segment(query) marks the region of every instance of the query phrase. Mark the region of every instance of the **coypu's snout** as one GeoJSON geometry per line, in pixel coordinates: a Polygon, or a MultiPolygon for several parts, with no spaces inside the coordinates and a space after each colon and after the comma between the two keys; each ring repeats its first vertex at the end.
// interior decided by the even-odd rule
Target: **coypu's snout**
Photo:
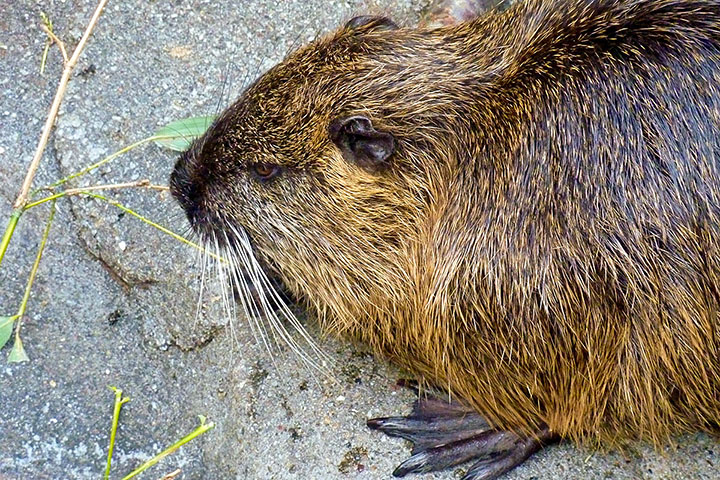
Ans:
{"type": "Polygon", "coordinates": [[[196,232],[202,235],[208,233],[208,228],[213,222],[215,216],[207,207],[207,171],[197,160],[192,148],[182,154],[176,163],[170,178],[170,190],[173,196],[183,208],[190,224],[196,232]]]}

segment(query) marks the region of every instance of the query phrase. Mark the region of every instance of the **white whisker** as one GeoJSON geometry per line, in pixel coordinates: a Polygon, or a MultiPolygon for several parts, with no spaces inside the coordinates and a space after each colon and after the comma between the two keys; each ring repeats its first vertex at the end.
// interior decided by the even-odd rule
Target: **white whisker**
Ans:
{"type": "MultiPolygon", "coordinates": [[[[233,347],[233,349],[237,340],[233,319],[236,318],[236,309],[234,299],[232,302],[228,290],[228,286],[229,286],[227,270],[229,267],[220,261],[216,261],[217,276],[219,284],[223,308],[229,324],[233,347]]],[[[215,253],[219,256],[222,254],[217,238],[213,233],[213,240],[215,253]]]]}
{"type": "MultiPolygon", "coordinates": [[[[238,289],[241,304],[245,317],[249,320],[251,331],[256,341],[264,346],[268,353],[272,354],[272,350],[268,342],[268,335],[264,325],[258,321],[260,315],[254,302],[250,301],[251,297],[251,290],[245,279],[241,274],[239,266],[241,266],[233,249],[227,248],[225,251],[225,257],[228,261],[231,274],[231,278],[238,289]]],[[[230,244],[228,243],[226,235],[226,244],[230,244]]]]}
{"type": "Polygon", "coordinates": [[[201,255],[202,264],[201,271],[199,291],[198,299],[196,307],[195,322],[196,325],[202,315],[203,298],[207,273],[207,268],[209,260],[209,256],[205,247],[201,253],[198,249],[198,255],[201,255]]]}
{"type": "MultiPolygon", "coordinates": [[[[233,251],[236,266],[243,266],[248,279],[254,286],[264,316],[258,318],[259,323],[265,318],[271,326],[270,331],[279,338],[305,363],[311,367],[327,375],[327,365],[331,363],[330,358],[318,347],[297,318],[287,306],[262,269],[254,254],[248,237],[245,231],[232,225],[227,225],[234,236],[235,241],[233,251]],[[309,345],[311,353],[308,353],[288,331],[285,326],[283,320],[287,321],[299,334],[302,339],[309,345]]],[[[257,303],[251,299],[250,303],[257,303]]],[[[258,309],[252,313],[259,313],[258,309]]]]}
{"type": "Polygon", "coordinates": [[[332,362],[329,356],[321,350],[289,307],[263,270],[254,253],[246,230],[227,224],[227,233],[223,232],[220,239],[214,232],[203,241],[205,250],[202,254],[202,261],[199,294],[196,310],[196,323],[203,313],[203,296],[208,288],[208,278],[213,272],[219,284],[219,293],[222,304],[222,311],[227,318],[233,349],[237,341],[234,320],[240,311],[248,321],[251,332],[256,342],[265,348],[273,362],[276,361],[271,343],[277,350],[283,343],[307,365],[313,370],[321,372],[324,376],[331,377],[328,367],[332,362]],[[307,344],[309,348],[300,344],[297,337],[288,331],[286,324],[296,331],[302,342],[307,344]]]}

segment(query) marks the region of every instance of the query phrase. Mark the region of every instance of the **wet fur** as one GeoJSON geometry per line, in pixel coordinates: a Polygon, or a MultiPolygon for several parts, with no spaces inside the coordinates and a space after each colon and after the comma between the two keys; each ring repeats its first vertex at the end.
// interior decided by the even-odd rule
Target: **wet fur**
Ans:
{"type": "Polygon", "coordinates": [[[443,386],[466,400],[495,426],[531,434],[543,423],[560,436],[612,447],[637,438],[660,444],[674,433],[716,430],[720,415],[720,2],[703,0],[569,1],[525,1],[500,14],[489,14],[471,22],[435,30],[342,29],[295,52],[256,82],[179,163],[173,181],[179,199],[190,189],[199,206],[194,222],[199,232],[223,231],[224,221],[247,228],[257,253],[316,314],[327,331],[362,341],[432,384],[443,386]],[[345,160],[326,132],[333,119],[354,113],[368,116],[376,128],[393,134],[398,146],[388,169],[374,173],[345,160]],[[252,165],[259,161],[283,166],[282,175],[265,183],[253,177],[252,165]]]}

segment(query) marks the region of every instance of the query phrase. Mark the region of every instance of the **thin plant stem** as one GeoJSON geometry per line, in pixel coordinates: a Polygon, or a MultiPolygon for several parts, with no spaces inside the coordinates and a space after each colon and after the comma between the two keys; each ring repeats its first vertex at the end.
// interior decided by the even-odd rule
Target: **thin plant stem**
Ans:
{"type": "Polygon", "coordinates": [[[227,259],[207,250],[199,245],[156,223],[116,201],[95,193],[86,191],[79,193],[96,198],[108,203],[125,212],[137,218],[147,224],[170,236],[180,242],[197,249],[207,254],[218,261],[225,263],[227,259]]]}
{"type": "MultiPolygon", "coordinates": [[[[62,55],[64,61],[66,64],[69,60],[64,44],[54,33],[52,30],[52,25],[50,22],[50,26],[44,25],[41,26],[41,29],[46,32],[51,41],[58,45],[62,55]]],[[[47,54],[45,53],[43,60],[43,66],[46,59],[47,54]]]]}
{"type": "Polygon", "coordinates": [[[6,319],[4,322],[0,323],[0,329],[5,327],[9,324],[11,324],[15,322],[15,319],[16,321],[18,317],[17,315],[13,315],[13,316],[6,317],[6,319]]]}
{"type": "Polygon", "coordinates": [[[40,75],[44,74],[45,67],[47,58],[52,41],[49,38],[46,42],[41,59],[40,70],[40,75]]]}
{"type": "Polygon", "coordinates": [[[182,472],[182,470],[178,468],[172,472],[169,473],[163,476],[160,480],[173,480],[177,478],[182,472]]]}
{"type": "Polygon", "coordinates": [[[50,207],[50,211],[38,250],[36,256],[35,260],[31,269],[24,294],[16,317],[15,336],[15,340],[16,347],[22,347],[22,343],[20,338],[20,334],[22,326],[23,317],[26,311],[32,289],[43,253],[49,236],[50,228],[54,219],[56,208],[56,204],[53,200],[50,207]]]}
{"type": "Polygon", "coordinates": [[[209,423],[205,423],[206,421],[205,417],[200,416],[201,424],[192,432],[161,452],[151,459],[144,463],[139,467],[123,478],[122,480],[128,480],[136,476],[154,465],[164,458],[172,453],[185,444],[197,437],[212,429],[215,425],[213,422],[209,423]]]}
{"type": "Polygon", "coordinates": [[[165,186],[151,184],[149,180],[145,179],[145,180],[115,184],[98,185],[71,189],[66,190],[27,204],[25,210],[29,209],[53,200],[67,196],[83,195],[91,191],[120,189],[127,188],[144,188],[162,191],[166,191],[170,189],[165,186]]]}
{"type": "MultiPolygon", "coordinates": [[[[54,194],[26,205],[25,210],[29,209],[50,201],[54,201],[60,198],[71,195],[83,195],[99,199],[137,218],[145,223],[170,236],[176,240],[209,255],[213,258],[224,263],[226,262],[225,258],[207,250],[201,246],[162,226],[118,202],[96,193],[93,191],[135,187],[148,188],[163,190],[167,190],[167,187],[163,186],[148,184],[146,180],[142,180],[138,182],[132,182],[124,184],[116,184],[102,185],[82,188],[72,189],[54,194]]],[[[6,234],[9,243],[8,231],[6,234]]]]}
{"type": "Polygon", "coordinates": [[[111,467],[111,462],[115,441],[119,420],[120,411],[123,404],[128,402],[131,398],[122,396],[122,390],[114,387],[109,387],[115,394],[113,416],[111,427],[110,439],[107,458],[106,467],[103,479],[108,480],[111,467]]]}
{"type": "Polygon", "coordinates": [[[12,213],[10,217],[9,221],[2,238],[0,242],[0,266],[2,263],[2,261],[9,245],[11,239],[14,232],[19,219],[23,213],[23,209],[15,209],[12,213]]]}
{"type": "MultiPolygon", "coordinates": [[[[63,184],[68,181],[83,175],[97,168],[119,156],[129,151],[146,143],[172,137],[164,136],[151,136],[127,146],[102,159],[94,164],[87,167],[82,170],[69,175],[50,185],[36,189],[29,195],[32,196],[43,190],[51,190],[58,186],[63,184]]],[[[23,212],[28,209],[46,202],[72,194],[78,194],[79,189],[71,189],[64,192],[49,196],[38,201],[25,204],[23,208],[15,209],[12,213],[0,244],[0,266],[1,264],[19,219],[23,212]]],[[[147,185],[146,188],[159,189],[168,189],[165,187],[151,185],[147,185]]],[[[83,191],[97,187],[89,187],[82,189],[83,191]]]]}
{"type": "Polygon", "coordinates": [[[74,68],[108,0],[100,0],[93,15],[90,20],[82,37],[78,43],[71,57],[65,64],[61,78],[52,104],[45,123],[32,160],[29,166],[19,194],[13,206],[14,210],[21,209],[25,206],[32,183],[36,174],[57,116],[59,108],[64,96],[74,68]]]}
{"type": "MultiPolygon", "coordinates": [[[[41,59],[40,74],[43,75],[49,50],[53,42],[51,38],[48,38],[45,43],[41,59]]],[[[53,27],[52,22],[42,10],[40,14],[42,21],[43,19],[44,26],[47,30],[52,31],[53,27]]],[[[67,61],[66,54],[63,56],[66,62],[67,61]]]]}
{"type": "Polygon", "coordinates": [[[169,136],[151,136],[138,141],[123,148],[111,154],[97,162],[77,172],[71,174],[49,185],[37,189],[33,191],[33,195],[42,190],[51,190],[73,179],[86,174],[91,171],[107,163],[117,157],[129,151],[152,141],[173,138],[169,136]]]}

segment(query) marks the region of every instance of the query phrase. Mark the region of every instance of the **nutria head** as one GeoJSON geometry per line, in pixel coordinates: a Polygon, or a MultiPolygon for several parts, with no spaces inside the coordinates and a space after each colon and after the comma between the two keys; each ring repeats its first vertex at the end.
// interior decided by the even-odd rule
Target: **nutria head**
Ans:
{"type": "Polygon", "coordinates": [[[410,68],[407,45],[414,35],[382,17],[358,17],[334,34],[302,48],[260,78],[214,122],[208,131],[178,160],[171,178],[172,192],[184,208],[194,229],[205,239],[215,239],[222,246],[233,248],[246,231],[256,256],[279,275],[296,296],[307,299],[321,311],[348,309],[343,299],[356,306],[371,302],[374,296],[395,292],[403,281],[407,244],[417,238],[417,222],[427,203],[430,180],[441,163],[427,133],[448,127],[436,117],[445,99],[441,87],[429,84],[428,78],[441,75],[442,68],[420,70],[416,51],[410,68]]]}

